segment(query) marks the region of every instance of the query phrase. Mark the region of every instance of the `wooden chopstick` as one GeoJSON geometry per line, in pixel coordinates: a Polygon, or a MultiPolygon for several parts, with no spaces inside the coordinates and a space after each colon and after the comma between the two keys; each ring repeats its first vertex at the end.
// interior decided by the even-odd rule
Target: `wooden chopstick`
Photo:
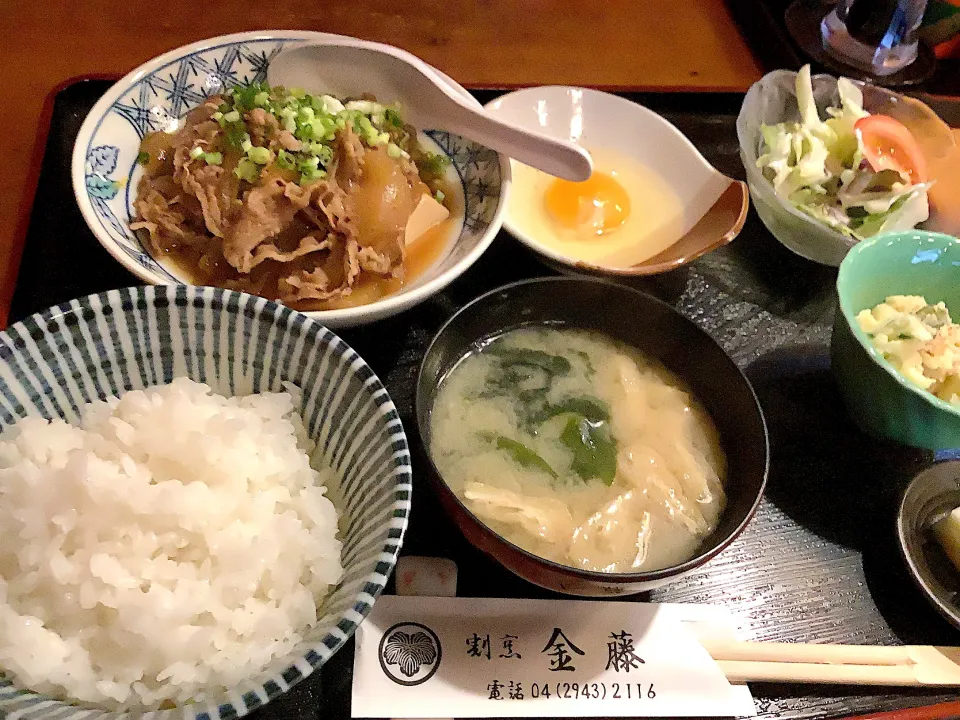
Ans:
{"type": "MultiPolygon", "coordinates": [[[[807,663],[755,662],[747,661],[716,661],[730,682],[773,682],[889,686],[920,686],[925,684],[919,681],[912,666],[906,665],[835,665],[807,663]]],[[[960,677],[956,682],[960,686],[960,677]]]]}
{"type": "Polygon", "coordinates": [[[730,681],[787,682],[829,684],[906,686],[960,686],[960,648],[924,646],[907,646],[885,647],[828,644],[764,643],[706,640],[704,646],[730,681]]]}
{"type": "Polygon", "coordinates": [[[715,660],[785,663],[807,663],[849,665],[909,665],[914,663],[906,646],[867,646],[832,644],[817,644],[720,641],[703,643],[707,650],[715,660]]]}

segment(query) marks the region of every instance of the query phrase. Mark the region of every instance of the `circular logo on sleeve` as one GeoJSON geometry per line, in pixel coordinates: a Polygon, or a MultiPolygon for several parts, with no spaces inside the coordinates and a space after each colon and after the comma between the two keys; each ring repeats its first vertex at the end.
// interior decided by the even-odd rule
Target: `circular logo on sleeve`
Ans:
{"type": "Polygon", "coordinates": [[[413,622],[404,622],[392,626],[383,634],[379,648],[379,658],[381,667],[386,676],[399,685],[412,686],[424,683],[434,675],[439,667],[442,656],[441,644],[438,637],[434,631],[422,624],[413,622]]]}

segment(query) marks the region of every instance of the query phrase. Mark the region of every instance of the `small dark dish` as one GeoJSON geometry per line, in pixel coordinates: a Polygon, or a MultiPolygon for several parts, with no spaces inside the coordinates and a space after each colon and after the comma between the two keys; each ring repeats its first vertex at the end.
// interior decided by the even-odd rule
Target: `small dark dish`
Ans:
{"type": "Polygon", "coordinates": [[[897,526],[898,540],[910,573],[923,593],[939,612],[954,625],[960,628],[960,572],[952,564],[934,536],[932,526],[960,505],[960,461],[939,463],[923,471],[914,478],[905,491],[898,511],[897,526]]]}
{"type": "Polygon", "coordinates": [[[763,416],[752,388],[737,366],[712,338],[670,306],[646,294],[605,281],[582,278],[558,277],[517,282],[484,294],[458,311],[441,329],[427,350],[418,378],[416,408],[420,437],[430,458],[430,415],[438,388],[452,368],[481,341],[517,327],[548,324],[596,331],[630,345],[658,360],[685,381],[711,415],[720,432],[721,444],[728,459],[727,505],[716,531],[704,541],[696,556],[680,565],[652,572],[617,574],[580,570],[545,560],[512,544],[481,522],[449,488],[430,459],[430,476],[443,505],[469,541],[523,579],[548,589],[579,596],[622,596],[651,590],[698,568],[723,550],[740,534],[757,509],[764,489],[768,466],[768,440],[763,416]]]}

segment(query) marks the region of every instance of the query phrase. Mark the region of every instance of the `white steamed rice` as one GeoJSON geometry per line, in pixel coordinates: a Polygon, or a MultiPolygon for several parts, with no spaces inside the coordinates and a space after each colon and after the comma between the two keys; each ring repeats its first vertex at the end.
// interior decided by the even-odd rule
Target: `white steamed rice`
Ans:
{"type": "Polygon", "coordinates": [[[299,389],[227,399],[186,378],[86,406],[80,426],[28,416],[0,433],[0,667],[14,674],[17,683],[42,693],[108,705],[152,707],[206,697],[258,673],[274,658],[289,652],[317,617],[318,602],[342,576],[336,510],[324,492],[333,471],[312,469],[307,456],[313,448],[297,411],[299,389]]]}

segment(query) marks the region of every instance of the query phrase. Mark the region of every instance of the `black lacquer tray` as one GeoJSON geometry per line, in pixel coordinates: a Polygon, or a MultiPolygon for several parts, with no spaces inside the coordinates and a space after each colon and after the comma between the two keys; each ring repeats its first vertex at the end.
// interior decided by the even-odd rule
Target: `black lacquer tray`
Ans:
{"type": "MultiPolygon", "coordinates": [[[[960,634],[937,615],[911,583],[894,539],[894,509],[899,494],[909,477],[935,460],[931,453],[885,445],[857,431],[846,416],[829,370],[829,337],[834,308],[835,270],[804,261],[778,244],[752,212],[742,233],[733,243],[677,271],[633,284],[676,306],[717,339],[753,381],[769,425],[772,453],[767,498],[749,528],[734,544],[699,573],[637,600],[724,604],[735,614],[744,639],[882,644],[960,644],[960,634]]],[[[380,323],[340,333],[377,371],[397,405],[413,445],[416,489],[404,554],[446,556],[459,563],[459,594],[464,596],[549,597],[547,593],[512,576],[470,546],[442,513],[423,474],[413,413],[413,398],[418,365],[429,340],[454,310],[486,290],[517,279],[551,273],[532,255],[503,231],[477,264],[445,291],[411,311],[380,323]]],[[[84,223],[71,192],[70,159],[74,139],[87,112],[110,84],[89,79],[65,87],[53,99],[51,125],[13,301],[11,321],[72,297],[138,283],[99,244],[84,223]]],[[[934,691],[756,684],[753,688],[759,716],[789,718],[832,717],[921,705],[957,697],[934,691]]],[[[726,175],[743,177],[734,123],[743,96],[728,94],[646,94],[627,96],[666,116],[726,175]]],[[[352,643],[336,655],[322,670],[252,716],[258,720],[350,717],[352,643]]],[[[953,103],[937,108],[945,114],[959,114],[953,103]]],[[[484,102],[496,93],[477,93],[484,102]]]]}

